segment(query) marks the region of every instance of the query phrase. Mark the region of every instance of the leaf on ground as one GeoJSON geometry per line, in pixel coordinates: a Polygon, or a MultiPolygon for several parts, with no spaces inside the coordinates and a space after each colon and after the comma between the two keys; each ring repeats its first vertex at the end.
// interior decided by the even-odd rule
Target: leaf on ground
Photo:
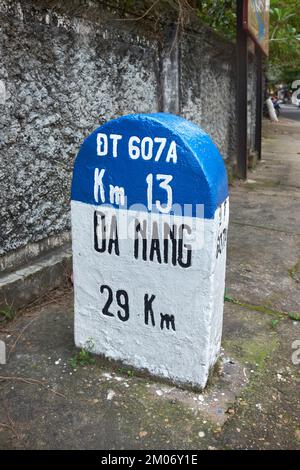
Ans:
{"type": "Polygon", "coordinates": [[[288,312],[288,317],[293,320],[296,321],[300,321],[300,314],[298,313],[290,312],[289,314],[288,312]]]}

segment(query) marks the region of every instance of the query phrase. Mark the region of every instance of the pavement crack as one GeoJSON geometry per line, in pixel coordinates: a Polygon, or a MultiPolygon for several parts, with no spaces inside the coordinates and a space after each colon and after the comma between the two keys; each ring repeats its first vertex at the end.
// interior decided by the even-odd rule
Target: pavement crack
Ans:
{"type": "Polygon", "coordinates": [[[259,305],[253,304],[239,300],[226,293],[225,293],[224,297],[224,301],[231,303],[250,310],[255,311],[272,316],[276,317],[278,319],[283,319],[288,318],[294,321],[300,321],[300,313],[292,312],[287,312],[280,310],[273,309],[264,305],[259,305]]]}
{"type": "Polygon", "coordinates": [[[260,229],[272,232],[276,232],[294,236],[300,236],[300,233],[291,232],[286,230],[279,229],[267,227],[264,226],[247,223],[240,222],[236,220],[234,221],[231,220],[230,223],[234,225],[256,228],[256,229],[260,229]]]}

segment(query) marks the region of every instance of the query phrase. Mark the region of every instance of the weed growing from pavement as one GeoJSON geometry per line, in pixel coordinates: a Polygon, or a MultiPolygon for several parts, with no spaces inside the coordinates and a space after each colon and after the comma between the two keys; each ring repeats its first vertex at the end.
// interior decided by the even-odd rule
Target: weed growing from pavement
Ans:
{"type": "Polygon", "coordinates": [[[131,378],[134,377],[134,371],[132,370],[127,369],[122,367],[120,367],[119,369],[118,367],[118,372],[122,374],[124,374],[131,378]]]}
{"type": "Polygon", "coordinates": [[[288,314],[289,318],[295,321],[300,321],[300,314],[292,312],[288,314]]]}
{"type": "Polygon", "coordinates": [[[86,345],[70,359],[70,366],[74,369],[79,366],[85,366],[95,364],[95,360],[92,356],[92,352],[94,348],[94,344],[92,339],[90,339],[84,344],[86,345]]]}
{"type": "Polygon", "coordinates": [[[277,319],[272,319],[270,323],[271,327],[275,329],[279,323],[281,321],[277,319]]]}
{"type": "Polygon", "coordinates": [[[11,305],[7,305],[1,309],[0,312],[0,322],[13,320],[16,314],[15,310],[13,309],[11,305]]]}

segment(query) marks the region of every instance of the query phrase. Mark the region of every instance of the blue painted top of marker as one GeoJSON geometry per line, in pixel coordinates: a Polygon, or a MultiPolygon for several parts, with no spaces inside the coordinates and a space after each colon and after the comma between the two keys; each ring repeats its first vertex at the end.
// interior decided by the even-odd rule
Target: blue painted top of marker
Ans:
{"type": "Polygon", "coordinates": [[[208,135],[196,125],[178,116],[164,113],[140,114],[127,115],[108,122],[96,130],[85,139],[77,156],[74,167],[71,199],[93,205],[110,204],[117,208],[125,208],[123,197],[116,198],[116,193],[126,196],[126,208],[130,209],[134,205],[141,205],[146,212],[151,207],[158,212],[156,201],[168,213],[169,204],[175,205],[175,213],[180,209],[184,215],[184,206],[189,208],[189,216],[213,219],[216,208],[228,197],[228,185],[227,174],[223,160],[217,148],[208,135]],[[204,211],[198,210],[200,205],[204,205],[204,211]]]}

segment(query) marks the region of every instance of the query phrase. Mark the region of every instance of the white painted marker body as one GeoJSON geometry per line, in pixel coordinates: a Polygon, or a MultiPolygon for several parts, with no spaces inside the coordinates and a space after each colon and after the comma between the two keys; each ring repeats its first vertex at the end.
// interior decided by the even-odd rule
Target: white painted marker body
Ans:
{"type": "MultiPolygon", "coordinates": [[[[197,228],[198,244],[194,242],[195,249],[192,253],[192,266],[185,268],[179,265],[173,266],[170,259],[171,251],[170,247],[168,264],[158,263],[156,255],[153,261],[149,260],[149,240],[147,260],[143,261],[141,246],[138,260],[134,255],[134,225],[132,221],[137,218],[142,221],[146,218],[148,214],[132,212],[131,229],[131,238],[119,239],[119,256],[113,248],[111,254],[107,251],[100,253],[95,251],[93,222],[95,210],[105,214],[107,221],[111,220],[111,214],[117,214],[119,221],[118,231],[121,231],[122,210],[87,205],[76,201],[72,201],[72,227],[74,262],[75,312],[75,342],[78,347],[83,347],[90,341],[94,344],[94,352],[135,367],[148,370],[153,374],[179,382],[204,387],[211,367],[219,354],[222,328],[224,285],[226,257],[226,235],[217,257],[218,238],[228,227],[228,201],[226,205],[226,214],[220,219],[220,209],[216,211],[215,218],[210,220],[202,220],[184,217],[171,218],[174,223],[182,224],[183,219],[186,225],[197,228]],[[123,321],[118,318],[118,305],[116,296],[119,291],[124,291],[128,294],[129,320],[123,321]],[[152,313],[148,314],[148,325],[145,316],[145,295],[149,300],[154,296],[152,304],[154,326],[152,320],[152,313]],[[174,317],[175,331],[170,323],[164,322],[161,328],[162,314],[174,317]],[[103,310],[111,292],[113,298],[107,310],[114,316],[103,315],[103,310]],[[108,286],[101,295],[100,290],[101,286],[108,286]]],[[[162,223],[164,218],[169,223],[171,217],[153,214],[147,218],[162,223]]],[[[127,224],[130,211],[122,211],[127,224]]],[[[188,259],[185,254],[183,263],[188,259]]]]}

